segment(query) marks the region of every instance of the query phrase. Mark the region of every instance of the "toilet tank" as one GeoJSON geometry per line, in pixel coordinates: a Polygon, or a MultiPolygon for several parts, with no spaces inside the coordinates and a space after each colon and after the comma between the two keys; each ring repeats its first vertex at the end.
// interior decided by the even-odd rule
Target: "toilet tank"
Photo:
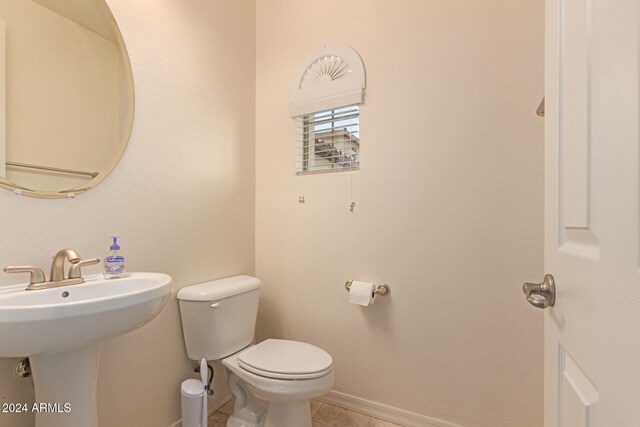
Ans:
{"type": "Polygon", "coordinates": [[[218,360],[226,357],[242,349],[253,342],[259,299],[260,280],[254,277],[241,275],[198,284],[182,288],[178,291],[177,296],[179,303],[186,350],[190,359],[197,360],[204,358],[208,360],[218,360]]]}

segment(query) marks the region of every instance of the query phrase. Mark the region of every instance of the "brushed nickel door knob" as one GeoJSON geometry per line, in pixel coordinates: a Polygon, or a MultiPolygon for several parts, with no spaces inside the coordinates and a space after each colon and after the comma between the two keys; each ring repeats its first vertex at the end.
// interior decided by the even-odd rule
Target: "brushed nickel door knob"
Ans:
{"type": "Polygon", "coordinates": [[[546,274],[542,283],[523,283],[523,291],[529,303],[537,308],[544,309],[548,307],[554,307],[556,298],[555,284],[553,276],[549,274],[546,274]]]}

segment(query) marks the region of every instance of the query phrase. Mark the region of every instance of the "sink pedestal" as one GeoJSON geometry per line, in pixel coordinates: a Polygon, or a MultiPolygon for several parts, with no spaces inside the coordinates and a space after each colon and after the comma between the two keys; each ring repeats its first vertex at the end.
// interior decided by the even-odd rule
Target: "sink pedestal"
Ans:
{"type": "Polygon", "coordinates": [[[96,398],[99,357],[102,342],[141,327],[158,315],[167,303],[171,294],[171,276],[159,273],[128,273],[125,277],[114,279],[104,279],[101,275],[85,276],[85,284],[36,290],[25,290],[26,284],[2,286],[0,290],[0,357],[29,357],[34,379],[36,405],[28,409],[35,413],[36,427],[98,427],[96,398]]]}
{"type": "Polygon", "coordinates": [[[37,406],[36,419],[36,427],[98,427],[97,404],[96,394],[97,390],[97,380],[101,343],[83,348],[61,352],[33,356],[29,358],[32,371],[35,389],[35,401],[37,406]]]}

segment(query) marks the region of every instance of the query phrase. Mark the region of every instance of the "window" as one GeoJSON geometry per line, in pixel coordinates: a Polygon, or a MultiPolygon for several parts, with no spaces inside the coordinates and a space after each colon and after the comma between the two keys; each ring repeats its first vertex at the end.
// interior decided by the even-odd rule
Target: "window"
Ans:
{"type": "Polygon", "coordinates": [[[360,140],[360,105],[363,101],[366,84],[364,64],[356,51],[344,44],[326,45],[314,52],[302,66],[292,82],[290,93],[290,115],[295,119],[297,143],[296,148],[296,173],[299,175],[320,172],[359,170],[360,140]]]}
{"type": "Polygon", "coordinates": [[[328,171],[357,170],[359,166],[360,141],[359,134],[359,104],[343,107],[300,116],[296,117],[297,149],[296,170],[297,174],[302,174],[328,171]]]}

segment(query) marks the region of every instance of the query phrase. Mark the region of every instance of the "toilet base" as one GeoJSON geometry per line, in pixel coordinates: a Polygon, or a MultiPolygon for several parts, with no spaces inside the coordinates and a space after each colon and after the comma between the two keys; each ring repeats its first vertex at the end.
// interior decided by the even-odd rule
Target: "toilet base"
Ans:
{"type": "Polygon", "coordinates": [[[263,427],[265,419],[266,406],[253,397],[234,373],[228,371],[228,387],[234,398],[234,409],[232,414],[229,418],[226,425],[228,427],[263,427]]]}
{"type": "Polygon", "coordinates": [[[247,423],[247,422],[235,417],[232,414],[228,419],[226,425],[226,427],[262,427],[265,425],[261,423],[262,424],[247,423]]]}
{"type": "Polygon", "coordinates": [[[308,401],[283,403],[273,402],[268,404],[264,427],[289,427],[293,426],[300,427],[312,427],[310,408],[310,402],[308,401]]]}
{"type": "Polygon", "coordinates": [[[310,407],[310,401],[306,400],[287,402],[267,402],[257,399],[247,389],[245,384],[233,373],[229,371],[228,380],[228,385],[232,395],[234,396],[234,409],[233,414],[229,417],[226,426],[230,427],[312,427],[310,407]]]}
{"type": "Polygon", "coordinates": [[[233,413],[227,423],[227,427],[312,427],[310,404],[310,400],[324,395],[329,392],[334,383],[334,374],[333,370],[317,378],[305,379],[276,379],[257,375],[246,370],[238,365],[238,352],[222,360],[223,365],[227,368],[229,389],[235,400],[233,413]]]}
{"type": "Polygon", "coordinates": [[[226,427],[312,427],[310,408],[310,401],[302,402],[278,403],[270,403],[266,409],[266,416],[261,418],[253,423],[251,417],[249,420],[243,419],[244,413],[239,413],[239,417],[231,415],[226,423],[226,427]]]}

